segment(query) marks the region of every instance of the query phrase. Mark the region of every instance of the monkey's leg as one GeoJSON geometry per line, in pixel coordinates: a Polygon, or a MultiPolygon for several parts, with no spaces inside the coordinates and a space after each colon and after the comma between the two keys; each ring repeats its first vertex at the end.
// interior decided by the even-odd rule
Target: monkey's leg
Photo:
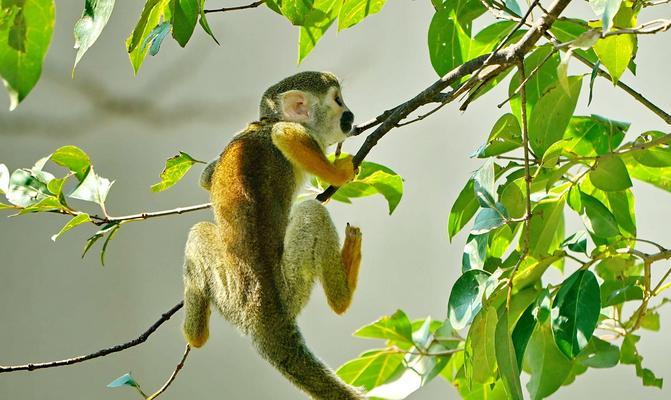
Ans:
{"type": "Polygon", "coordinates": [[[217,238],[215,225],[208,222],[202,222],[193,226],[188,237],[185,250],[184,279],[184,295],[185,317],[183,324],[183,333],[188,343],[193,347],[200,347],[204,345],[209,336],[210,296],[209,284],[211,271],[209,263],[216,261],[217,238]]]}
{"type": "Polygon", "coordinates": [[[358,228],[348,226],[342,252],[339,246],[339,238],[326,208],[317,200],[309,200],[296,204],[293,208],[285,238],[283,269],[284,279],[287,283],[285,300],[291,314],[296,315],[308,300],[314,278],[319,277],[326,294],[328,302],[332,309],[338,313],[342,313],[349,307],[356,284],[361,255],[361,234],[358,228]]]}

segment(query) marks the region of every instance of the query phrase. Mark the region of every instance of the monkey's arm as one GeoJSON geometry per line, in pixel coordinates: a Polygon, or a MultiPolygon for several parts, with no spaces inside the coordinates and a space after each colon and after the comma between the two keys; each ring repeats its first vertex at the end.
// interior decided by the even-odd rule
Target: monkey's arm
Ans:
{"type": "Polygon", "coordinates": [[[354,178],[355,173],[351,157],[347,157],[336,160],[333,164],[327,159],[322,150],[317,143],[306,131],[302,126],[294,123],[277,123],[273,129],[272,136],[273,143],[278,147],[285,157],[293,163],[307,172],[316,176],[334,186],[341,186],[354,178]]]}

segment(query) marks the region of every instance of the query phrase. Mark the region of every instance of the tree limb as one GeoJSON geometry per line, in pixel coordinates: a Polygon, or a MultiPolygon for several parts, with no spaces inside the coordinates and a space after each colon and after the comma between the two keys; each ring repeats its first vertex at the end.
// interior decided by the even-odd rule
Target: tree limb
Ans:
{"type": "Polygon", "coordinates": [[[175,313],[183,307],[183,301],[182,300],[161,316],[161,317],[142,334],[133,340],[106,348],[100,350],[90,354],[70,358],[56,361],[33,363],[23,365],[7,366],[0,366],[0,373],[19,371],[33,371],[33,370],[71,365],[125,350],[143,343],[164,323],[170,319],[175,313]]]}

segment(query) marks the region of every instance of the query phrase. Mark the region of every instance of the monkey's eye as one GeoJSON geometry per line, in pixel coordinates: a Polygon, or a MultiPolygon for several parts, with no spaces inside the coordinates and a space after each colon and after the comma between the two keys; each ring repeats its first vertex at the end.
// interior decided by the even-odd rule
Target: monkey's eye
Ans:
{"type": "Polygon", "coordinates": [[[338,106],[342,107],[343,105],[342,101],[339,95],[337,95],[336,94],[335,99],[334,99],[338,106]]]}

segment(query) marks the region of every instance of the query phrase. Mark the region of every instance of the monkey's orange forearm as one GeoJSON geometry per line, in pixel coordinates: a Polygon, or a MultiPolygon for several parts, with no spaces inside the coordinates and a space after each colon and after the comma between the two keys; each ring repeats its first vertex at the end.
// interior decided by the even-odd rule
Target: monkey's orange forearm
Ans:
{"type": "Polygon", "coordinates": [[[306,171],[335,186],[341,186],[353,177],[347,171],[336,168],[325,156],[322,150],[316,142],[308,134],[301,130],[292,128],[286,125],[283,130],[273,133],[273,142],[291,162],[306,171]]]}

